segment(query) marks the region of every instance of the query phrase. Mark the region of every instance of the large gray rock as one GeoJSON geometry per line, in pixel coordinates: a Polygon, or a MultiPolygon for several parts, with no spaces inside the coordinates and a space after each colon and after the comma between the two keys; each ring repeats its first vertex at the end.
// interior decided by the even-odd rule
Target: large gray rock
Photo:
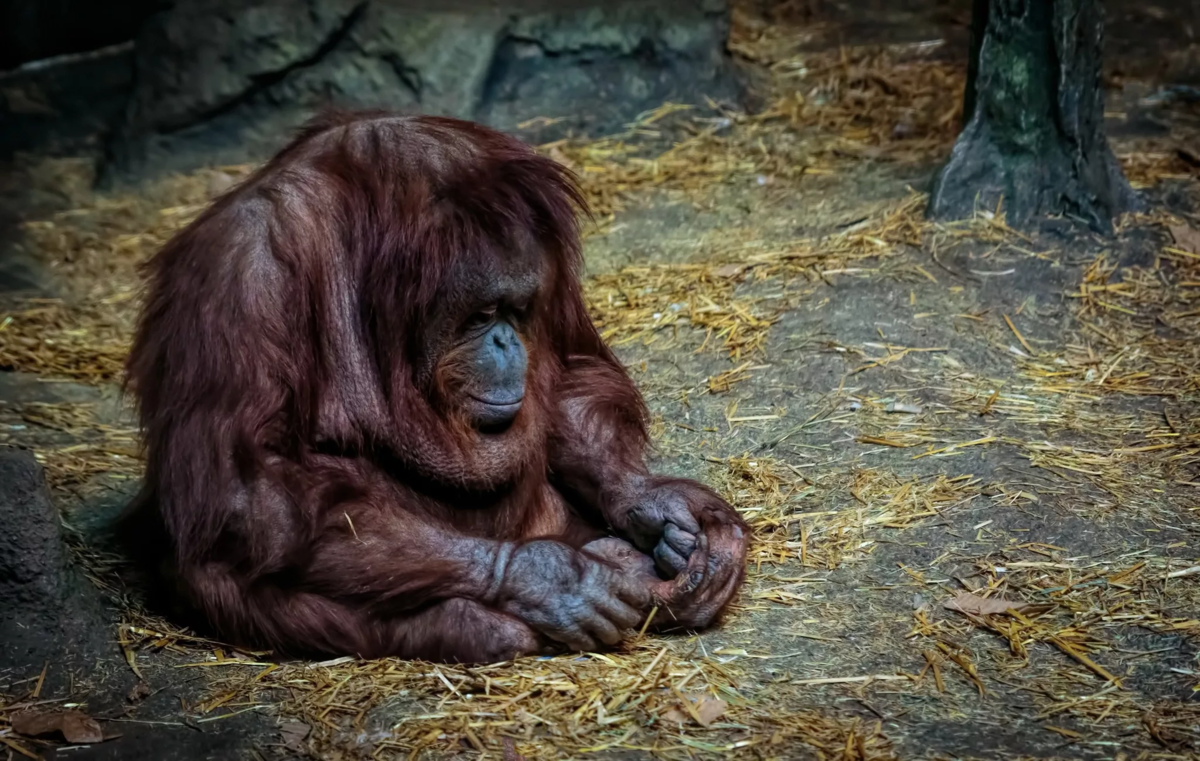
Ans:
{"type": "MultiPolygon", "coordinates": [[[[87,664],[102,650],[113,650],[111,622],[95,588],[73,567],[64,538],[60,517],[49,498],[42,468],[28,451],[0,450],[0,557],[0,672],[19,674],[42,669],[44,662],[87,664]]],[[[66,676],[66,670],[56,667],[55,677],[66,676]]]]}
{"type": "MultiPolygon", "coordinates": [[[[108,742],[58,751],[53,736],[43,737],[52,744],[38,749],[48,759],[87,761],[150,759],[166,761],[201,761],[247,757],[248,749],[272,741],[274,719],[253,713],[238,715],[198,732],[179,703],[195,705],[205,693],[206,684],[183,679],[169,661],[140,657],[139,672],[135,676],[115,641],[116,626],[99,590],[76,569],[65,541],[59,513],[50,501],[41,467],[29,452],[0,449],[0,690],[21,698],[40,683],[39,698],[52,703],[33,710],[51,710],[64,698],[86,706],[86,712],[99,719],[108,742]],[[144,690],[131,697],[131,688],[144,675],[153,692],[146,696],[144,690]],[[102,717],[134,718],[133,722],[109,723],[102,717]],[[33,682],[45,668],[45,680],[33,682]]],[[[22,398],[24,391],[0,385],[0,398],[22,398]]]]}
{"type": "MultiPolygon", "coordinates": [[[[48,61],[36,62],[12,71],[0,71],[0,161],[7,161],[22,153],[63,156],[95,154],[101,141],[122,118],[133,84],[134,56],[132,43],[79,55],[71,55],[48,61]]],[[[0,193],[4,193],[4,177],[0,175],[0,193]]]]}
{"type": "Polygon", "coordinates": [[[379,108],[471,118],[514,131],[535,117],[547,117],[526,128],[524,137],[539,139],[574,131],[595,133],[615,129],[642,111],[670,100],[701,102],[706,95],[720,100],[738,96],[739,90],[726,49],[727,11],[725,0],[441,0],[183,0],[148,22],[137,42],[137,82],[123,123],[111,145],[109,171],[117,176],[192,168],[202,162],[232,162],[265,156],[282,145],[289,131],[321,107],[379,108]]]}

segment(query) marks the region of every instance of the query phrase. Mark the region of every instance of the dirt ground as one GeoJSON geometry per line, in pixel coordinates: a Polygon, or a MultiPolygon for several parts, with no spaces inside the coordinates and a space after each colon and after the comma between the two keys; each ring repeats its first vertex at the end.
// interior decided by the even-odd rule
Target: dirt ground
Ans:
{"type": "Polygon", "coordinates": [[[994,208],[960,223],[926,221],[923,193],[957,129],[967,11],[955,3],[906,2],[863,22],[832,3],[817,14],[765,12],[754,2],[739,6],[732,42],[763,91],[761,113],[663,108],[620,137],[543,147],[580,173],[598,216],[587,242],[587,294],[597,323],[633,374],[653,410],[657,468],[713,483],[753,523],[755,543],[746,591],[720,628],[689,637],[639,637],[617,652],[465,668],[387,661],[281,662],[197,638],[143,609],[103,542],[103,525],[137,485],[136,433],[115,385],[137,302],[136,265],[245,167],[227,167],[159,181],[134,193],[96,195],[86,188],[87,162],[32,163],[27,180],[62,208],[24,223],[22,248],[52,285],[36,300],[10,298],[0,323],[0,440],[36,450],[92,575],[121,603],[115,630],[130,684],[145,679],[151,695],[116,706],[89,701],[85,674],[75,695],[31,696],[27,675],[0,676],[0,754],[56,753],[65,758],[129,757],[138,731],[179,732],[155,748],[212,742],[208,757],[427,758],[984,758],[1199,759],[1200,743],[1200,158],[1200,71],[1195,9],[1116,4],[1112,12],[1109,125],[1113,148],[1147,205],[1105,238],[1056,219],[1035,233],[1011,231],[994,208]],[[70,754],[16,735],[4,723],[16,708],[43,699],[78,701],[131,736],[70,754]]]}

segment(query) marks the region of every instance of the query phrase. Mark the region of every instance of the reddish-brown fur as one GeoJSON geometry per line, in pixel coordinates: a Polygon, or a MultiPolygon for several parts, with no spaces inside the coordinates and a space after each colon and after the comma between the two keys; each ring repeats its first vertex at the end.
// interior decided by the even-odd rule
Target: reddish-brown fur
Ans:
{"type": "MultiPolygon", "coordinates": [[[[129,384],[138,397],[147,457],[146,481],[135,507],[164,533],[167,565],[185,604],[224,638],[296,654],[395,655],[465,661],[497,659],[542,648],[544,640],[524,623],[491,607],[483,591],[492,583],[478,567],[479,539],[514,541],[553,536],[576,548],[618,526],[636,490],[675,483],[724,526],[742,526],[725,504],[699,484],[651,478],[642,463],[646,440],[642,399],[587,317],[579,286],[578,190],[565,170],[508,136],[462,121],[361,114],[327,116],[307,127],[283,152],[176,236],[148,265],[149,292],[128,365],[129,384]],[[544,279],[523,339],[529,353],[526,404],[504,437],[483,436],[455,416],[456,360],[451,353],[432,366],[419,358],[429,315],[462,293],[471,271],[494,266],[508,251],[531,247],[540,253],[544,279]]],[[[695,583],[657,590],[664,601],[678,591],[678,622],[699,626],[711,620],[733,592],[714,592],[697,607],[684,600],[695,583]]],[[[744,552],[739,528],[725,553],[740,565],[744,552]]]]}

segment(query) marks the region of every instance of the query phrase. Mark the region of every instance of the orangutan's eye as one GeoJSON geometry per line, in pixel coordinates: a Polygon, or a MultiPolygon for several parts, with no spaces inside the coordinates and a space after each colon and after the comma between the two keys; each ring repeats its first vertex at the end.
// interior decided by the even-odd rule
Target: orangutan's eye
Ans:
{"type": "Polygon", "coordinates": [[[531,311],[532,301],[531,299],[525,299],[513,303],[511,308],[513,312],[518,318],[523,320],[527,318],[531,311]]]}
{"type": "Polygon", "coordinates": [[[480,310],[469,317],[464,324],[465,330],[476,330],[490,325],[494,322],[497,312],[497,307],[493,305],[480,310]]]}

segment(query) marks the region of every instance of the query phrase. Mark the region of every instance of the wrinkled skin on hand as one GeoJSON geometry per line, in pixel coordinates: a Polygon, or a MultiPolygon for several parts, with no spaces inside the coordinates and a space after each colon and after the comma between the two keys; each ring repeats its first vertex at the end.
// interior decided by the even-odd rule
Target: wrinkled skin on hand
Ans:
{"type": "Polygon", "coordinates": [[[485,606],[475,601],[462,598],[453,598],[442,603],[440,607],[446,620],[454,622],[457,628],[454,633],[471,632],[486,633],[486,637],[478,637],[479,648],[478,657],[481,662],[495,663],[533,654],[548,654],[560,649],[523,621],[485,606]]]}
{"type": "Polygon", "coordinates": [[[610,565],[648,585],[655,584],[661,581],[652,558],[638,550],[628,542],[618,537],[608,536],[592,541],[583,547],[582,551],[598,558],[610,565]]]}
{"type": "Polygon", "coordinates": [[[521,620],[550,639],[580,651],[596,650],[601,644],[612,645],[622,640],[622,633],[640,623],[651,602],[651,591],[645,583],[596,557],[551,540],[536,540],[506,550],[496,602],[500,610],[521,620]]]}
{"type": "Polygon", "coordinates": [[[694,481],[653,476],[638,479],[623,490],[618,506],[613,512],[615,528],[630,539],[637,548],[651,555],[660,573],[671,581],[658,581],[650,586],[654,601],[666,610],[654,624],[654,628],[697,628],[709,625],[733,596],[743,580],[748,546],[748,530],[739,515],[714,492],[694,481]]]}

